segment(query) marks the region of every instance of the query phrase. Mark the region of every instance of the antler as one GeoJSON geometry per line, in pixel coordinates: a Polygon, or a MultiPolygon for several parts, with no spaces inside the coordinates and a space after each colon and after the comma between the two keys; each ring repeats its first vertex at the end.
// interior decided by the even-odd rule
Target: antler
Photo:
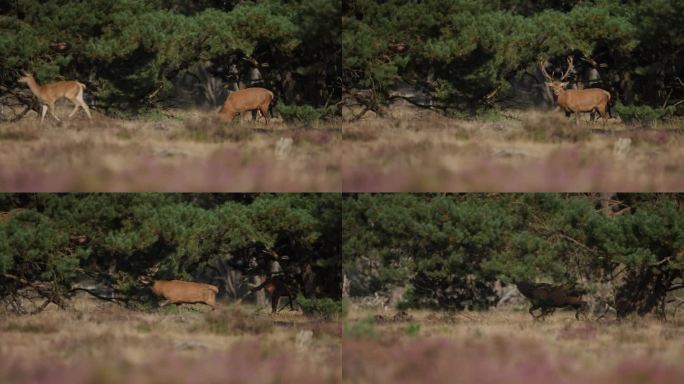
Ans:
{"type": "Polygon", "coordinates": [[[563,81],[567,78],[573,69],[574,67],[573,63],[573,59],[570,55],[567,59],[568,63],[568,67],[567,71],[563,74],[560,81],[562,82],[563,81]]]}
{"type": "Polygon", "coordinates": [[[159,263],[157,263],[152,266],[144,271],[138,278],[138,282],[144,284],[151,284],[153,280],[152,276],[159,270],[159,263]]]}
{"type": "Polygon", "coordinates": [[[553,79],[548,73],[545,68],[544,62],[543,61],[539,61],[539,66],[542,73],[547,80],[547,81],[552,82],[553,80],[553,79]]]}

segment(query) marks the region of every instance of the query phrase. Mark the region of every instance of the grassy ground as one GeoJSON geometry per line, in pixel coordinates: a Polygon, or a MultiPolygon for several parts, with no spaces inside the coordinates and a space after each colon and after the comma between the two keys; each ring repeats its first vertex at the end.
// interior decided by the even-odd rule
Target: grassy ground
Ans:
{"type": "Polygon", "coordinates": [[[681,383],[684,372],[681,362],[684,358],[684,323],[681,319],[667,322],[641,318],[624,321],[577,321],[571,312],[557,312],[543,321],[534,321],[526,311],[498,311],[458,313],[454,314],[426,311],[409,311],[407,316],[396,316],[396,312],[353,308],[346,322],[343,343],[343,382],[356,383],[409,383],[418,382],[441,383],[579,383],[681,383]]]}
{"type": "MultiPolygon", "coordinates": [[[[340,191],[340,130],[334,124],[322,125],[313,128],[276,122],[266,128],[262,121],[227,124],[217,120],[215,114],[205,111],[172,111],[170,116],[160,116],[144,120],[121,120],[95,115],[92,123],[80,113],[72,120],[64,119],[62,124],[50,119],[41,126],[35,117],[27,117],[15,123],[0,123],[0,190],[10,191],[221,191],[232,192],[267,191],[340,191]]],[[[66,116],[66,110],[57,112],[61,116],[66,116]]]]}
{"type": "Polygon", "coordinates": [[[177,307],[170,306],[156,313],[131,311],[114,305],[81,301],[68,311],[50,310],[31,316],[0,316],[0,382],[5,383],[132,383],[275,383],[336,383],[341,381],[340,352],[341,327],[339,323],[308,320],[297,312],[284,311],[275,317],[255,312],[254,306],[222,307],[210,313],[206,308],[177,307]]]}
{"type": "Polygon", "coordinates": [[[448,118],[433,112],[397,108],[389,117],[376,117],[343,124],[343,155],[342,175],[344,191],[496,191],[588,191],[605,190],[634,191],[678,191],[684,189],[684,179],[680,177],[684,168],[684,121],[674,121],[647,129],[621,124],[612,119],[604,131],[601,123],[582,122],[578,127],[561,113],[541,112],[509,112],[504,116],[473,120],[448,118]]]}

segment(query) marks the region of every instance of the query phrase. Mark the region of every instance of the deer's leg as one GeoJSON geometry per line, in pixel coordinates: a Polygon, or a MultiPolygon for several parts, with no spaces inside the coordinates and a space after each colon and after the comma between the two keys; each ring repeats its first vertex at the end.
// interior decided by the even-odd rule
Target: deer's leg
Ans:
{"type": "Polygon", "coordinates": [[[270,114],[268,110],[268,105],[261,105],[259,108],[260,111],[264,117],[267,126],[269,124],[270,114]]]}
{"type": "Polygon", "coordinates": [[[537,319],[544,320],[545,320],[546,316],[550,313],[549,308],[547,308],[541,307],[541,312],[537,319]]]}
{"type": "Polygon", "coordinates": [[[600,112],[603,122],[603,127],[606,128],[607,122],[607,117],[608,119],[606,108],[605,106],[600,109],[599,110],[599,114],[600,112]]]}
{"type": "Polygon", "coordinates": [[[281,306],[279,310],[278,308],[278,312],[282,311],[282,310],[288,306],[288,303],[285,303],[282,307],[281,306]]]}
{"type": "Polygon", "coordinates": [[[72,100],[71,100],[74,105],[74,109],[72,111],[68,116],[70,118],[76,113],[79,107],[79,105],[74,99],[72,100]]]}
{"type": "Polygon", "coordinates": [[[83,91],[81,90],[77,96],[76,99],[78,105],[82,107],[86,113],[88,117],[88,118],[92,120],[92,117],[88,107],[83,98],[83,91]]]}
{"type": "Polygon", "coordinates": [[[216,309],[216,305],[215,298],[214,299],[210,299],[205,302],[205,304],[209,305],[212,309],[212,311],[216,309]]]}
{"type": "Polygon", "coordinates": [[[539,308],[539,306],[535,304],[534,304],[530,307],[529,312],[530,314],[536,321],[537,317],[536,315],[535,317],[534,310],[535,310],[539,308]]]}
{"type": "Polygon", "coordinates": [[[281,311],[289,305],[291,310],[294,311],[295,311],[293,304],[293,301],[291,297],[289,295],[288,297],[288,303],[284,304],[278,311],[279,312],[281,311]]]}
{"type": "Polygon", "coordinates": [[[579,112],[577,111],[575,111],[575,115],[576,125],[579,125],[579,112]]]}
{"type": "Polygon", "coordinates": [[[58,121],[61,122],[61,121],[57,116],[55,112],[55,109],[54,102],[48,105],[48,106],[50,114],[58,121]]]}
{"type": "Polygon", "coordinates": [[[172,303],[171,302],[170,300],[166,300],[160,304],[160,308],[165,306],[172,303]]]}
{"type": "Polygon", "coordinates": [[[41,125],[44,121],[44,119],[46,114],[48,110],[48,109],[47,105],[42,105],[41,112],[41,125]]]}
{"type": "Polygon", "coordinates": [[[277,313],[277,311],[279,300],[280,297],[276,295],[272,295],[271,300],[272,308],[272,312],[273,314],[277,313]]]}

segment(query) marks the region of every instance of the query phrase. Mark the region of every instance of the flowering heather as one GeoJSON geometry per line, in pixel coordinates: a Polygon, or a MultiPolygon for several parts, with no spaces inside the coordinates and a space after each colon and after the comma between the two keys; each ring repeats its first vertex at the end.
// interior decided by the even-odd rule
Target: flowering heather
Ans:
{"type": "Polygon", "coordinates": [[[369,119],[343,125],[342,183],[344,192],[387,192],[482,191],[509,192],[618,190],[623,191],[679,191],[684,189],[684,180],[679,176],[684,169],[684,150],[681,144],[684,137],[676,123],[654,130],[615,124],[604,130],[586,124],[578,127],[558,115],[529,112],[516,117],[493,122],[451,119],[438,115],[420,114],[409,115],[401,119],[369,119]]]}
{"type": "Polygon", "coordinates": [[[475,342],[470,341],[462,342],[441,338],[416,339],[400,345],[388,345],[375,341],[343,340],[343,376],[345,382],[354,383],[454,383],[511,383],[532,384],[565,383],[569,384],[592,383],[616,384],[629,383],[680,383],[684,370],[673,365],[653,361],[645,358],[632,360],[607,368],[606,372],[588,373],[574,367],[566,361],[551,359],[550,347],[525,339],[496,337],[475,342]]]}
{"type": "Polygon", "coordinates": [[[183,116],[181,120],[165,120],[152,122],[119,120],[97,117],[92,124],[83,120],[73,120],[60,125],[37,127],[34,120],[29,118],[16,123],[0,123],[0,191],[128,191],[155,191],[296,192],[332,192],[341,190],[339,142],[341,135],[338,127],[304,128],[277,123],[265,129],[253,123],[227,125],[205,117],[183,116]],[[278,151],[277,145],[284,137],[292,142],[285,150],[278,151]]]}
{"type": "Polygon", "coordinates": [[[312,321],[298,312],[283,312],[275,318],[258,314],[257,308],[246,306],[218,313],[222,308],[206,312],[196,311],[191,306],[178,308],[174,313],[132,311],[113,304],[100,302],[90,299],[77,299],[70,302],[72,310],[61,310],[51,308],[35,315],[0,315],[0,383],[43,383],[47,384],[126,383],[340,383],[341,379],[339,323],[312,321]],[[230,314],[237,316],[221,328],[217,328],[216,321],[230,314]],[[245,328],[253,314],[259,317],[257,322],[245,328]]]}
{"type": "Polygon", "coordinates": [[[318,368],[304,364],[293,354],[280,352],[269,352],[254,342],[237,343],[229,352],[207,354],[200,358],[187,357],[172,353],[161,353],[141,363],[130,362],[125,359],[101,360],[81,360],[69,363],[50,359],[29,359],[14,357],[9,354],[0,354],[0,381],[14,383],[77,384],[86,383],[189,383],[194,382],[213,383],[335,383],[340,381],[336,371],[325,367],[318,368]]]}
{"type": "Polygon", "coordinates": [[[642,318],[619,322],[577,321],[572,311],[560,311],[543,321],[534,321],[525,310],[513,311],[507,309],[471,312],[467,311],[450,313],[425,310],[410,310],[411,323],[397,322],[368,321],[379,316],[388,318],[400,312],[356,306],[351,308],[345,323],[345,336],[342,342],[342,361],[344,382],[353,383],[511,383],[535,384],[540,383],[595,384],[648,383],[652,382],[673,383],[680,382],[684,371],[680,363],[684,357],[684,334],[679,329],[677,318],[665,322],[648,318],[642,318]],[[420,324],[418,335],[406,332],[406,324],[420,324]]]}

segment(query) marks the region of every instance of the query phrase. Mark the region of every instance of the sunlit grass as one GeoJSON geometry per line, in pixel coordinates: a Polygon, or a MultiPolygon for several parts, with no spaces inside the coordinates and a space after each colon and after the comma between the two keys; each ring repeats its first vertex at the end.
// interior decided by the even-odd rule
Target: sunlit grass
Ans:
{"type": "Polygon", "coordinates": [[[238,306],[222,304],[213,312],[204,307],[180,306],[171,315],[161,311],[144,312],[133,311],[111,304],[82,299],[72,304],[68,311],[50,307],[47,311],[34,315],[0,315],[0,382],[70,383],[75,384],[100,382],[165,383],[205,382],[210,383],[339,383],[341,379],[341,339],[340,324],[307,318],[297,312],[285,312],[275,317],[253,306],[238,306]]]}
{"type": "Polygon", "coordinates": [[[627,125],[613,121],[604,130],[602,124],[583,121],[578,127],[561,113],[543,112],[511,112],[494,119],[453,119],[425,110],[398,113],[382,118],[371,118],[343,124],[343,143],[342,168],[343,190],[348,192],[363,191],[459,191],[520,191],[585,191],[608,190],[631,191],[678,191],[684,189],[684,180],[679,176],[684,169],[684,121],[673,121],[659,125],[657,130],[627,125]]]}
{"type": "Polygon", "coordinates": [[[496,383],[631,383],[652,382],[677,383],[684,373],[680,363],[684,357],[684,335],[677,320],[665,322],[649,318],[636,318],[618,322],[613,319],[605,321],[576,321],[571,312],[560,311],[543,321],[534,321],[527,312],[507,310],[480,312],[441,312],[412,310],[398,317],[395,310],[365,309],[353,306],[346,321],[343,343],[343,357],[344,381],[351,383],[379,383],[383,382],[404,383],[423,382],[496,383]]]}
{"type": "Polygon", "coordinates": [[[15,191],[222,191],[228,192],[273,191],[339,191],[341,187],[340,163],[341,151],[340,147],[341,135],[339,126],[332,122],[319,124],[315,128],[275,122],[267,127],[262,120],[227,123],[222,123],[209,111],[175,111],[173,116],[154,119],[124,120],[95,116],[92,122],[85,118],[79,117],[59,123],[48,119],[42,127],[34,117],[27,117],[16,123],[0,123],[0,190],[15,191]]]}

